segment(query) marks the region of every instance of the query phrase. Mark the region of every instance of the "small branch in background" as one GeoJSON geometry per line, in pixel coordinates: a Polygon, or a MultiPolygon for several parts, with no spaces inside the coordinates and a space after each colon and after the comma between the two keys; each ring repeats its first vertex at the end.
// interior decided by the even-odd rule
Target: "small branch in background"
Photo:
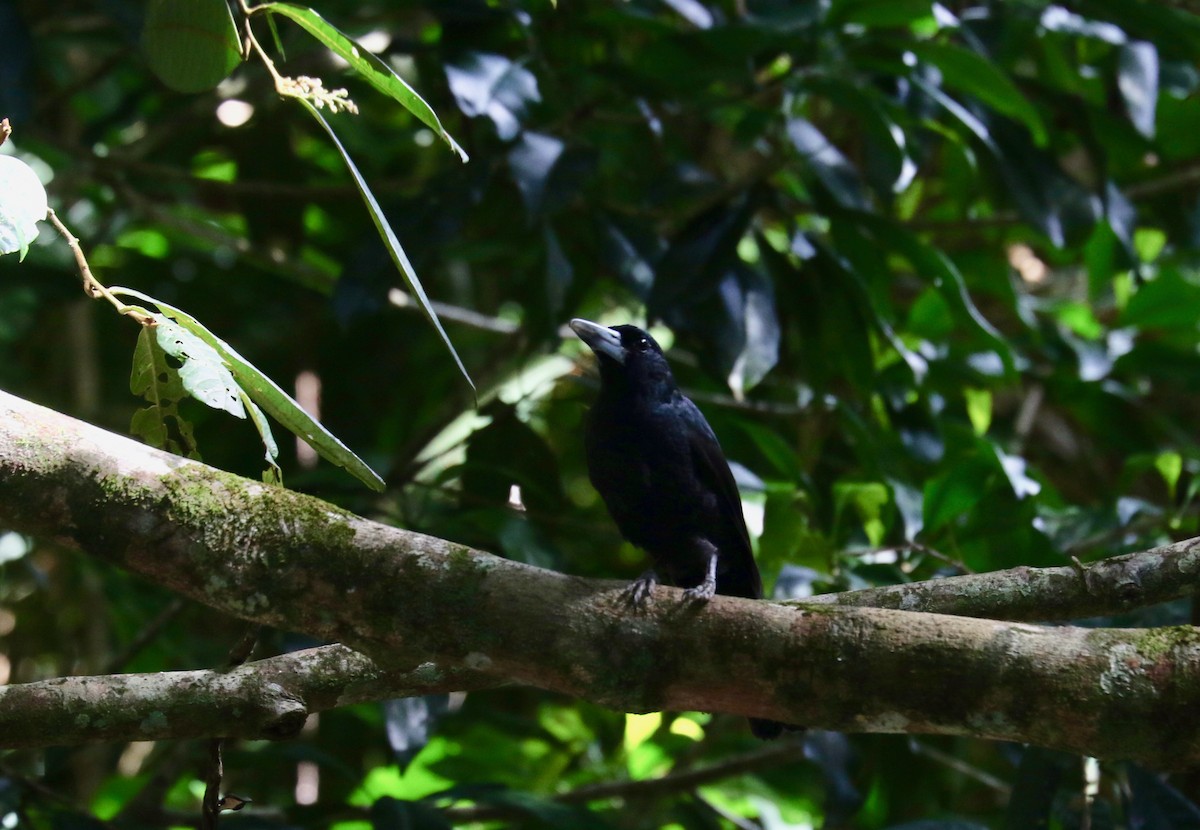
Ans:
{"type": "MultiPolygon", "coordinates": [[[[553,801],[565,804],[581,804],[617,798],[629,800],[648,799],[692,790],[718,781],[800,760],[805,757],[804,737],[799,734],[698,769],[670,773],[650,779],[607,782],[579,787],[552,797],[553,801]]],[[[479,805],[467,807],[450,807],[444,810],[444,816],[453,823],[483,822],[515,818],[528,814],[514,807],[495,805],[479,805]]]]}
{"type": "Polygon", "coordinates": [[[995,791],[1007,799],[1011,793],[1012,789],[1011,785],[990,773],[955,756],[927,744],[914,737],[909,737],[909,747],[913,754],[926,757],[955,771],[965,777],[970,778],[995,791]]]}
{"type": "MultiPolygon", "coordinates": [[[[972,574],[976,573],[966,563],[919,542],[914,541],[895,545],[888,545],[861,551],[851,551],[852,555],[866,563],[898,561],[898,557],[894,560],[895,555],[904,552],[925,555],[953,568],[961,574],[972,574]],[[892,554],[886,559],[882,559],[881,555],[892,554]]],[[[904,569],[906,573],[910,571],[911,567],[904,569]]]]}
{"type": "Polygon", "coordinates": [[[1037,419],[1045,393],[1044,388],[1039,384],[1035,384],[1022,399],[1014,426],[1014,430],[1017,440],[1015,450],[1017,454],[1021,454],[1037,419]]]}
{"type": "Polygon", "coordinates": [[[232,669],[241,666],[249,659],[257,645],[262,626],[258,625],[252,625],[247,629],[242,638],[230,651],[228,661],[228,668],[232,669]]]}
{"type": "MultiPolygon", "coordinates": [[[[441,319],[454,322],[474,328],[506,335],[516,334],[521,327],[515,322],[496,317],[492,317],[473,310],[433,300],[429,304],[441,319]]],[[[397,308],[421,311],[420,305],[406,292],[398,288],[392,288],[388,294],[388,301],[397,308]]]]}
{"type": "Polygon", "coordinates": [[[11,134],[12,130],[9,122],[7,118],[0,119],[0,146],[4,143],[11,134]]]}
{"type": "Polygon", "coordinates": [[[122,198],[153,221],[169,227],[184,235],[218,246],[227,248],[245,261],[265,271],[285,274],[296,283],[324,294],[331,294],[337,280],[336,276],[313,266],[295,257],[287,257],[283,254],[276,255],[276,251],[261,254],[246,238],[227,233],[215,223],[202,222],[177,214],[170,209],[144,196],[134,188],[118,184],[122,198]]]}
{"type": "MultiPolygon", "coordinates": [[[[205,830],[216,830],[219,824],[219,816],[223,809],[239,810],[249,800],[234,796],[222,796],[220,791],[223,783],[223,761],[222,757],[224,737],[216,737],[209,741],[209,765],[202,805],[201,827],[205,830]]],[[[230,670],[240,667],[249,659],[257,645],[262,625],[251,625],[229,653],[228,666],[230,670]]]]}

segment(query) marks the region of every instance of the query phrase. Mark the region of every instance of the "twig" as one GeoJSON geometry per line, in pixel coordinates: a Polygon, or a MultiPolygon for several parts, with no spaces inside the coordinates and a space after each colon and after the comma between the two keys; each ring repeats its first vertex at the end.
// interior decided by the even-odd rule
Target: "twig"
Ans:
{"type": "Polygon", "coordinates": [[[252,29],[251,19],[254,14],[263,11],[263,7],[253,7],[245,0],[241,0],[240,4],[244,17],[244,46],[247,58],[251,51],[256,52],[271,76],[277,93],[283,97],[297,98],[310,103],[317,108],[327,107],[332,112],[346,111],[357,114],[358,110],[357,105],[349,98],[346,89],[325,90],[321,79],[305,76],[291,77],[280,75],[272,60],[259,43],[252,29]]]}
{"type": "MultiPolygon", "coordinates": [[[[432,299],[429,304],[441,319],[458,323],[473,328],[506,335],[515,335],[521,330],[519,324],[499,317],[492,317],[470,309],[452,305],[432,299]]],[[[388,294],[388,301],[397,308],[416,310],[421,310],[420,306],[409,294],[398,288],[392,288],[388,294]]]]}
{"type": "MultiPolygon", "coordinates": [[[[617,798],[632,799],[645,799],[683,791],[689,791],[713,782],[803,759],[805,751],[802,736],[797,735],[702,768],[670,773],[652,779],[609,782],[583,786],[554,796],[552,800],[566,804],[577,804],[617,798]]],[[[524,814],[518,809],[507,806],[480,805],[468,807],[447,808],[444,812],[445,817],[455,823],[478,822],[508,818],[524,814]]]]}
{"type": "MultiPolygon", "coordinates": [[[[214,830],[218,827],[220,814],[223,809],[239,810],[246,800],[236,797],[223,797],[220,792],[223,781],[223,762],[222,757],[224,738],[219,737],[209,740],[209,767],[202,804],[201,830],[214,830]]],[[[258,642],[262,626],[253,624],[245,632],[242,637],[229,653],[228,668],[231,670],[243,665],[250,657],[258,642]]]]}
{"type": "Polygon", "coordinates": [[[957,757],[910,737],[909,746],[913,754],[926,757],[984,785],[1006,796],[1010,795],[1012,788],[1010,784],[987,772],[957,757]]]}
{"type": "Polygon", "coordinates": [[[64,238],[73,252],[82,281],[84,292],[93,299],[102,297],[110,302],[120,314],[129,316],[143,326],[152,327],[156,325],[156,321],[137,307],[124,304],[119,300],[101,283],[93,275],[78,240],[61,221],[52,207],[47,213],[47,219],[64,238]]]}
{"type": "Polygon", "coordinates": [[[0,145],[2,145],[12,132],[10,124],[7,118],[0,119],[0,145]]]}
{"type": "Polygon", "coordinates": [[[221,800],[219,794],[223,773],[223,762],[222,758],[223,738],[216,738],[208,741],[209,751],[209,769],[206,779],[206,785],[202,805],[202,815],[201,826],[202,830],[216,830],[219,824],[219,817],[221,810],[221,800]]]}

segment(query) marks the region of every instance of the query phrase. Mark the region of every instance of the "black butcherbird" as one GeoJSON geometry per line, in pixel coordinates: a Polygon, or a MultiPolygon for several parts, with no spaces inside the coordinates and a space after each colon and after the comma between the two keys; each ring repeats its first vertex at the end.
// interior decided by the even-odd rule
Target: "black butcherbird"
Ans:
{"type": "MultiPolygon", "coordinates": [[[[628,592],[635,606],[648,600],[660,574],[694,600],[708,601],[715,593],[758,599],[763,595],[761,578],[753,556],[735,481],[713,430],[695,404],[681,393],[658,343],[646,332],[629,324],[608,328],[583,319],[572,319],[570,327],[597,355],[601,379],[600,393],[588,416],[585,444],[590,481],[601,496],[623,537],[649,553],[654,566],[631,584],[628,592]]],[[[782,723],[750,718],[751,730],[759,738],[775,738],[783,729],[782,723]]]]}

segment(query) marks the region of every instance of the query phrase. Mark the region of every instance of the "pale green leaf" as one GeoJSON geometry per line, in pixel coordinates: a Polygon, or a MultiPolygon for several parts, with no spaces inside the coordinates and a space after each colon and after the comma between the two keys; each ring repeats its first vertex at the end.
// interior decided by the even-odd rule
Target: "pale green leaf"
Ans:
{"type": "Polygon", "coordinates": [[[246,413],[240,397],[240,388],[217,350],[191,332],[160,315],[155,315],[158,322],[156,329],[157,343],[167,354],[182,362],[178,374],[184,390],[194,398],[213,408],[220,409],[241,419],[246,419],[246,413]]]}
{"type": "Polygon", "coordinates": [[[17,158],[10,156],[0,156],[0,255],[19,251],[19,258],[23,260],[30,244],[38,234],[37,222],[45,219],[48,212],[48,203],[46,191],[32,168],[17,158]]]}

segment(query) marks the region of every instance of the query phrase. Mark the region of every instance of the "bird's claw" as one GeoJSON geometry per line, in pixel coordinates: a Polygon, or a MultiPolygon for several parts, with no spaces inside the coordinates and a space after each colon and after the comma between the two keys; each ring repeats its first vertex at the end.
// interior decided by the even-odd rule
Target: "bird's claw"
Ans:
{"type": "Polygon", "coordinates": [[[651,570],[644,573],[632,582],[624,589],[623,594],[629,603],[636,608],[642,607],[652,600],[653,589],[657,583],[657,574],[651,570]]]}
{"type": "Polygon", "coordinates": [[[706,580],[699,585],[689,588],[684,591],[684,595],[688,601],[692,601],[707,602],[716,594],[716,585],[715,580],[711,581],[706,580]]]}

